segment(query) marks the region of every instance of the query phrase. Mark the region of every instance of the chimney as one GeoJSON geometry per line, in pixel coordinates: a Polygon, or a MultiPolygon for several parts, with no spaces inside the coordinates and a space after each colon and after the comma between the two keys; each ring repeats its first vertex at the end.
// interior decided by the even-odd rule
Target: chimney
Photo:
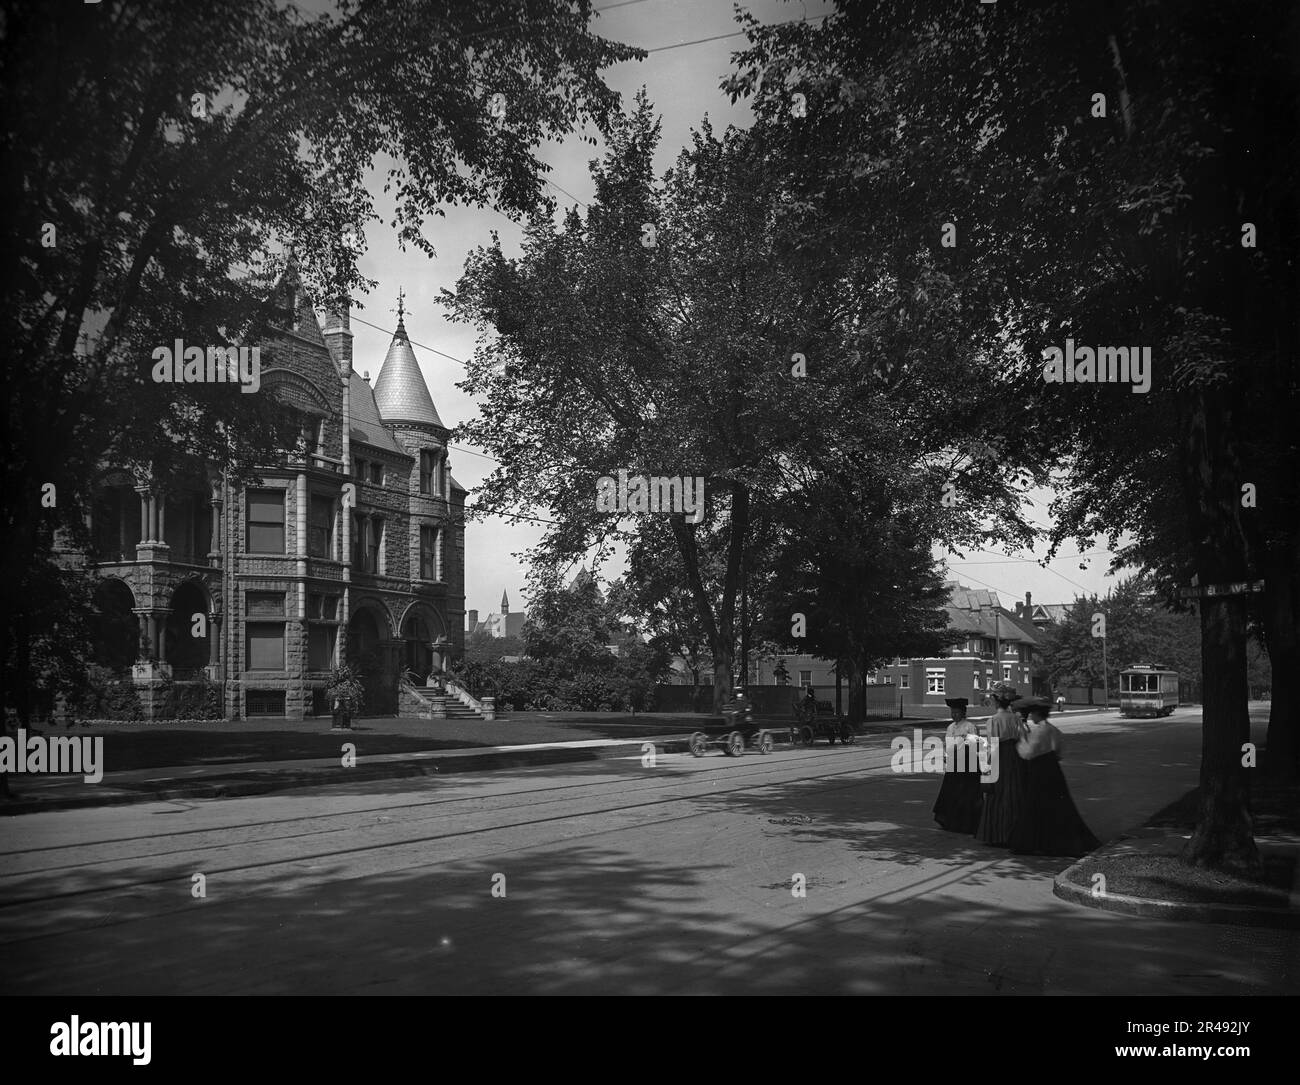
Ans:
{"type": "Polygon", "coordinates": [[[1032,597],[1031,593],[1027,591],[1025,594],[1025,602],[1024,606],[1026,612],[1030,612],[1032,608],[1032,597]]]}
{"type": "Polygon", "coordinates": [[[343,379],[347,380],[352,368],[353,353],[352,348],[353,335],[350,330],[350,300],[344,299],[331,305],[328,310],[324,337],[343,379]]]}
{"type": "Polygon", "coordinates": [[[478,624],[478,613],[477,609],[471,609],[467,611],[468,625],[468,631],[473,632],[478,624]]]}

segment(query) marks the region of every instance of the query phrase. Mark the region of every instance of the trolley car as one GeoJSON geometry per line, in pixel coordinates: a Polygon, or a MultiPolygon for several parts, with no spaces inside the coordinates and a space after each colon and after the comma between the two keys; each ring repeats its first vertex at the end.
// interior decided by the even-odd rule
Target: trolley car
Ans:
{"type": "Polygon", "coordinates": [[[1120,673],[1120,712],[1123,717],[1157,717],[1170,715],[1179,704],[1179,674],[1154,663],[1134,664],[1120,673]]]}

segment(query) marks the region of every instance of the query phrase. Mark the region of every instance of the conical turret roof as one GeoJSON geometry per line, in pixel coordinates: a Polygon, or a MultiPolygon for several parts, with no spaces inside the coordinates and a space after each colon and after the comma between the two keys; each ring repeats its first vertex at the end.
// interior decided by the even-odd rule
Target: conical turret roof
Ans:
{"type": "Polygon", "coordinates": [[[444,428],[413,352],[403,321],[400,315],[397,328],[374,386],[375,403],[385,423],[405,422],[431,425],[444,428]]]}

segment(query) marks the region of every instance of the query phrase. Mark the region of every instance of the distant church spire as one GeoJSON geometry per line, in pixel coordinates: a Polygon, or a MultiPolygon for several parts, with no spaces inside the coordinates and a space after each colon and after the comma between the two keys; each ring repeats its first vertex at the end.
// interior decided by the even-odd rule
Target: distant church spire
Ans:
{"type": "Polygon", "coordinates": [[[503,616],[509,613],[509,606],[507,593],[504,589],[501,602],[501,612],[503,616]]]}

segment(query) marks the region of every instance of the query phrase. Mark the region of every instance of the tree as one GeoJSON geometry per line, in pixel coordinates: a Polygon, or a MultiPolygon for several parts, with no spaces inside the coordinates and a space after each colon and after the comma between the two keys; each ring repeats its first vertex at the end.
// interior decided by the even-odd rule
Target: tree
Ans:
{"type": "MultiPolygon", "coordinates": [[[[1116,560],[1150,570],[1169,600],[1196,575],[1202,585],[1265,577],[1267,620],[1277,631],[1278,658],[1294,660],[1297,565],[1295,439],[1297,321],[1296,86],[1297,11],[1257,0],[1241,5],[1082,5],[1059,0],[1030,7],[964,5],[938,20],[909,4],[847,4],[825,23],[750,30],[753,41],[729,87],[750,96],[760,123],[787,110],[792,87],[807,96],[807,123],[792,138],[806,157],[804,190],[837,210],[848,238],[888,245],[869,221],[879,204],[906,190],[911,210],[889,222],[898,246],[947,247],[942,267],[968,291],[984,293],[1000,325],[991,367],[1024,408],[1023,441],[1057,446],[1069,492],[1057,502],[1053,540],[1134,537],[1116,560]],[[1043,351],[1067,341],[1149,345],[1155,359],[1150,396],[1118,384],[1049,384],[1044,380],[1043,351]],[[1247,504],[1246,483],[1270,497],[1270,508],[1247,504]]],[[[1205,713],[1200,823],[1183,856],[1190,863],[1230,868],[1256,864],[1239,749],[1248,736],[1245,696],[1246,600],[1220,596],[1200,606],[1205,713]]],[[[1295,771],[1296,703],[1291,695],[1272,706],[1269,759],[1295,771]]]]}
{"type": "Polygon", "coordinates": [[[150,380],[151,353],[159,344],[228,345],[250,342],[263,318],[263,304],[289,245],[314,295],[332,301],[369,285],[357,271],[360,232],[375,216],[365,177],[377,155],[391,156],[401,240],[433,253],[420,224],[449,201],[497,204],[512,215],[528,210],[539,198],[544,170],[535,147],[590,120],[602,126],[618,98],[596,76],[602,66],[640,54],[589,33],[590,4],[537,0],[466,5],[445,0],[341,0],[334,13],[315,15],[268,0],[54,6],[21,0],[6,5],[0,51],[5,151],[2,175],[4,299],[10,363],[3,448],[3,646],[9,699],[26,720],[32,639],[39,635],[38,588],[52,577],[55,533],[83,545],[84,513],[101,461],[127,466],[160,483],[205,461],[223,462],[241,479],[276,455],[287,419],[273,397],[238,394],[230,384],[163,384],[150,380]]]}
{"type": "Polygon", "coordinates": [[[766,619],[760,631],[789,650],[806,652],[837,663],[837,672],[850,680],[849,718],[864,718],[866,677],[888,658],[936,656],[959,638],[947,629],[948,590],[931,554],[936,503],[917,500],[918,489],[900,487],[898,474],[883,478],[863,470],[821,473],[783,505],[770,578],[761,603],[766,619]]]}
{"type": "Polygon", "coordinates": [[[695,686],[699,686],[701,673],[710,665],[707,638],[696,607],[689,592],[673,577],[674,569],[661,563],[645,560],[646,551],[633,545],[628,554],[628,570],[624,576],[610,585],[608,600],[611,610],[620,616],[632,618],[653,642],[663,645],[671,662],[672,657],[682,658],[695,686]]]}
{"type": "Polygon", "coordinates": [[[466,663],[479,663],[498,660],[504,656],[521,656],[525,653],[522,639],[517,636],[496,637],[485,631],[475,630],[466,636],[463,657],[466,663]]]}
{"type": "Polygon", "coordinates": [[[602,671],[607,669],[613,658],[608,646],[617,634],[618,627],[594,578],[587,574],[578,577],[568,586],[543,572],[535,575],[522,637],[527,654],[532,660],[557,660],[570,674],[588,670],[602,671]]]}
{"type": "Polygon", "coordinates": [[[950,363],[981,318],[974,298],[956,298],[924,274],[879,290],[858,257],[826,248],[830,221],[789,196],[790,180],[803,168],[797,151],[776,157],[764,132],[715,134],[705,122],[659,186],[651,170],[659,127],[644,96],[612,137],[609,153],[593,169],[597,192],[585,219],[572,210],[558,227],[545,215],[531,219],[521,259],[508,260],[497,243],[472,255],[449,306],[458,317],[488,330],[461,387],[481,401],[481,417],[459,432],[490,450],[501,465],[481,489],[482,512],[543,508],[553,524],[533,560],[553,567],[621,541],[662,567],[689,592],[712,661],[715,711],[730,694],[746,580],[761,578],[763,556],[752,540],[783,497],[832,448],[864,429],[911,450],[914,463],[928,457],[926,482],[935,505],[947,479],[965,483],[943,537],[973,542],[1027,535],[1002,466],[965,448],[968,431],[1001,442],[1013,418],[1007,403],[976,370],[953,376],[950,363]],[[594,499],[599,480],[620,472],[703,479],[706,497],[699,522],[680,512],[658,518],[603,512],[594,499]],[[915,320],[914,296],[929,290],[963,316],[955,326],[915,320]]]}
{"type": "Polygon", "coordinates": [[[1199,674],[1201,649],[1199,622],[1191,615],[1167,610],[1152,590],[1150,577],[1134,576],[1121,583],[1103,599],[1096,596],[1077,597],[1065,620],[1049,629],[1043,655],[1043,667],[1053,685],[1087,687],[1092,703],[1092,690],[1105,685],[1113,698],[1120,687],[1119,672],[1137,663],[1157,663],[1174,670],[1184,678],[1199,674]],[[1101,641],[1093,636],[1093,616],[1099,612],[1105,616],[1108,670],[1103,674],[1101,641]]]}

